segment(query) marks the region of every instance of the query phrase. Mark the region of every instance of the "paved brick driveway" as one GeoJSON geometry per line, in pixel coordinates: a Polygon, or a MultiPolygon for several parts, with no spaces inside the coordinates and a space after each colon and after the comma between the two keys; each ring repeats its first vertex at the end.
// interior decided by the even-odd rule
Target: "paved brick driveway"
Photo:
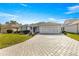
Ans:
{"type": "Polygon", "coordinates": [[[6,48],[2,49],[0,49],[0,55],[3,55],[1,56],[5,55],[8,56],[6,55],[11,56],[9,55],[15,56],[13,55],[18,56],[28,56],[26,55],[31,56],[63,56],[61,55],[68,56],[75,56],[79,55],[79,42],[67,37],[64,35],[37,35],[35,36],[29,40],[19,44],[6,48]]]}

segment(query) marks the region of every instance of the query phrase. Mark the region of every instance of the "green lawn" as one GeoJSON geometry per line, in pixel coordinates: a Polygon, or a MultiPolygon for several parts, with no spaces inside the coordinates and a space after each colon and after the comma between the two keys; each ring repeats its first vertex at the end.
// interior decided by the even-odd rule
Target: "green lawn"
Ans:
{"type": "Polygon", "coordinates": [[[79,41],[79,34],[71,33],[66,33],[67,36],[74,39],[79,41]]]}
{"type": "Polygon", "coordinates": [[[31,38],[33,36],[26,35],[14,34],[0,34],[0,49],[3,48],[16,44],[22,42],[31,38]]]}

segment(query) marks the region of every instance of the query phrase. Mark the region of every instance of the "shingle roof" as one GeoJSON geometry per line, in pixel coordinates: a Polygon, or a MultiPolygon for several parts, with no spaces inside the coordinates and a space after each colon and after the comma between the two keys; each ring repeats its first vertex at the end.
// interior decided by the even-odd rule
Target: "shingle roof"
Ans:
{"type": "Polygon", "coordinates": [[[71,24],[79,24],[79,20],[75,21],[71,24]]]}
{"type": "Polygon", "coordinates": [[[38,22],[40,23],[31,24],[31,26],[52,26],[61,25],[61,24],[53,22],[38,22]]]}
{"type": "Polygon", "coordinates": [[[79,19],[71,19],[64,21],[64,24],[67,25],[79,23],[79,19]]]}

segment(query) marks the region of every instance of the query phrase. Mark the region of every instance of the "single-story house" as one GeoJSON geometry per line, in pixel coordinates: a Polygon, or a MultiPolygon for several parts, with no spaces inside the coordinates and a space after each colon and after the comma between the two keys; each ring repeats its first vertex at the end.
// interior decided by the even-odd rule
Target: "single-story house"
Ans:
{"type": "Polygon", "coordinates": [[[1,33],[7,33],[7,30],[12,30],[13,32],[20,31],[19,27],[21,26],[18,24],[5,24],[3,25],[2,25],[1,29],[1,33]]]}
{"type": "Polygon", "coordinates": [[[62,33],[62,29],[60,28],[62,28],[61,24],[52,22],[39,22],[41,23],[32,24],[30,25],[30,29],[32,33],[36,33],[45,34],[57,34],[62,33]]]}
{"type": "Polygon", "coordinates": [[[21,26],[20,27],[20,31],[23,31],[30,30],[30,28],[28,24],[26,24],[21,26]]]}
{"type": "Polygon", "coordinates": [[[27,24],[20,26],[20,33],[21,33],[25,34],[30,33],[30,26],[27,24]]]}
{"type": "Polygon", "coordinates": [[[79,19],[69,19],[71,20],[66,20],[64,23],[64,31],[69,32],[75,33],[79,33],[79,19]]]}

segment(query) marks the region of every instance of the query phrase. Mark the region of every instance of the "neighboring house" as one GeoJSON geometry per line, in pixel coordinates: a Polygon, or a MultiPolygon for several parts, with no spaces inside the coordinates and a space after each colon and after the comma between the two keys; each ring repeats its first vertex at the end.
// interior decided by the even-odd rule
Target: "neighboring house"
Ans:
{"type": "Polygon", "coordinates": [[[65,20],[64,23],[65,25],[69,25],[74,24],[72,23],[79,20],[79,19],[67,19],[69,20],[65,20]]]}
{"type": "Polygon", "coordinates": [[[25,25],[20,26],[20,33],[25,34],[31,33],[30,32],[30,26],[27,24],[25,25]]]}
{"type": "Polygon", "coordinates": [[[69,19],[71,20],[66,20],[64,23],[64,31],[69,32],[75,33],[79,33],[79,19],[69,19]]]}
{"type": "Polygon", "coordinates": [[[30,30],[30,28],[28,24],[20,26],[20,31],[23,31],[30,30]]]}
{"type": "Polygon", "coordinates": [[[61,24],[49,22],[39,22],[41,23],[32,24],[30,25],[31,29],[31,32],[34,33],[47,34],[57,34],[62,33],[61,27],[62,28],[61,24]]]}
{"type": "Polygon", "coordinates": [[[20,31],[19,26],[20,28],[20,24],[4,24],[6,25],[2,25],[1,29],[1,33],[7,33],[7,30],[12,30],[13,32],[18,31],[20,31]]]}

